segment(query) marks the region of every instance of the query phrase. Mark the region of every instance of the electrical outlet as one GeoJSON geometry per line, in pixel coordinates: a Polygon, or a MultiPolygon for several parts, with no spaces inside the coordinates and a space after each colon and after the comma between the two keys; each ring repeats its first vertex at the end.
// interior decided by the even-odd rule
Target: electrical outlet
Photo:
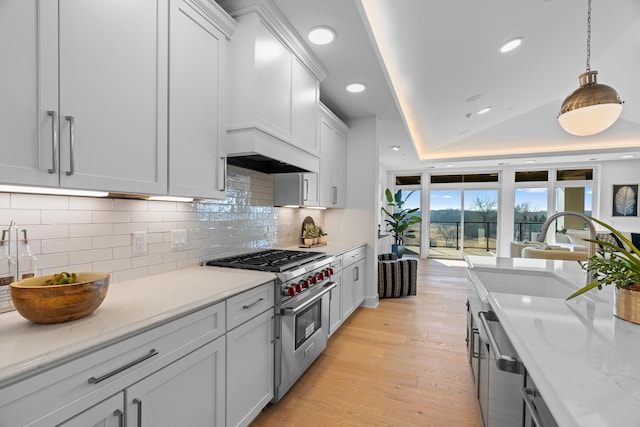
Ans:
{"type": "Polygon", "coordinates": [[[176,249],[186,248],[187,244],[187,230],[181,229],[183,230],[171,230],[171,248],[176,249]]]}
{"type": "Polygon", "coordinates": [[[133,249],[132,251],[133,255],[147,255],[147,246],[146,231],[138,231],[132,233],[132,238],[133,242],[132,243],[133,249]]]}

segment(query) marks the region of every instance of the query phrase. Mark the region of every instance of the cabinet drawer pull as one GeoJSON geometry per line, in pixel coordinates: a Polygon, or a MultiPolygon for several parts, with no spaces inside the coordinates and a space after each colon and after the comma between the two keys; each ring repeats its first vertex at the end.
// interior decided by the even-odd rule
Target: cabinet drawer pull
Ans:
{"type": "Polygon", "coordinates": [[[475,348],[475,335],[479,334],[479,330],[477,328],[473,328],[472,331],[471,344],[471,349],[472,357],[478,359],[479,357],[479,353],[475,348]]]}
{"type": "Polygon", "coordinates": [[[57,171],[58,159],[58,141],[56,129],[57,115],[56,111],[50,110],[46,114],[52,118],[52,141],[51,139],[52,147],[52,167],[48,171],[49,174],[57,174],[58,170],[57,171]]]}
{"type": "Polygon", "coordinates": [[[332,187],[333,191],[333,200],[332,204],[337,204],[338,202],[338,188],[335,186],[332,187]]]}
{"type": "Polygon", "coordinates": [[[75,121],[74,116],[66,115],[65,120],[69,121],[70,145],[70,161],[69,166],[70,164],[69,170],[64,173],[68,176],[71,176],[75,174],[74,156],[75,146],[75,121]]]}
{"type": "Polygon", "coordinates": [[[138,427],[142,427],[143,426],[142,421],[142,400],[138,398],[134,398],[132,402],[136,405],[138,406],[137,419],[137,423],[138,427]]]}
{"type": "Polygon", "coordinates": [[[220,159],[221,163],[221,167],[218,172],[218,190],[223,192],[226,191],[227,166],[227,159],[225,156],[221,156],[220,159]]]}
{"type": "Polygon", "coordinates": [[[258,300],[252,303],[247,305],[243,305],[242,308],[245,310],[251,309],[252,308],[264,300],[264,298],[259,298],[258,300]]]}
{"type": "Polygon", "coordinates": [[[538,418],[538,413],[532,401],[532,397],[537,397],[540,395],[536,390],[526,387],[521,388],[521,392],[526,409],[530,415],[535,425],[539,427],[545,426],[540,421],[539,416],[538,418]]]}
{"type": "Polygon", "coordinates": [[[118,409],[117,409],[113,412],[113,416],[117,417],[118,419],[118,426],[120,427],[124,427],[124,412],[118,409]]]}
{"type": "Polygon", "coordinates": [[[145,355],[133,361],[110,372],[102,376],[98,377],[92,377],[88,379],[88,384],[96,384],[101,382],[111,377],[132,367],[160,353],[156,350],[152,349],[145,355]]]}

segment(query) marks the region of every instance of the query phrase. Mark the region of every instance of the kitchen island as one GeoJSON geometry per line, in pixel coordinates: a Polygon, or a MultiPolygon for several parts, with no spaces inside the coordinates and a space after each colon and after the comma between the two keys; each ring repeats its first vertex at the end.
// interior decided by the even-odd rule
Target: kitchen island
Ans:
{"type": "MultiPolygon", "coordinates": [[[[606,287],[601,291],[590,291],[597,295],[597,301],[581,297],[568,301],[561,298],[498,292],[489,292],[487,299],[492,311],[496,314],[506,334],[558,425],[564,426],[631,426],[640,424],[640,366],[637,362],[640,351],[640,326],[613,317],[613,287],[606,287]]],[[[530,276],[545,272],[582,286],[585,279],[584,274],[576,262],[509,258],[491,258],[468,257],[469,272],[497,270],[523,276],[530,276]]]]}

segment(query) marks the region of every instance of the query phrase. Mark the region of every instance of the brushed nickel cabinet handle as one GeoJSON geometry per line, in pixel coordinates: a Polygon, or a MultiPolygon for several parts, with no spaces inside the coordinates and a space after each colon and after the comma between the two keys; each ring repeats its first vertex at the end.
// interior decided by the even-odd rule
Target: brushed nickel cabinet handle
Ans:
{"type": "Polygon", "coordinates": [[[156,349],[151,349],[148,353],[141,357],[114,370],[109,372],[106,374],[99,377],[92,377],[88,379],[88,384],[97,384],[111,377],[132,367],[160,353],[156,349]]]}
{"type": "Polygon", "coordinates": [[[124,412],[118,409],[117,409],[113,412],[113,416],[118,417],[118,426],[120,427],[124,427],[124,412]]]}
{"type": "Polygon", "coordinates": [[[259,298],[258,300],[252,303],[247,305],[243,305],[243,307],[241,307],[245,310],[251,309],[252,308],[264,300],[264,298],[259,298]]]}
{"type": "Polygon", "coordinates": [[[138,427],[142,427],[142,400],[138,398],[134,398],[132,402],[138,407],[137,418],[137,423],[138,427]]]}
{"type": "Polygon", "coordinates": [[[69,170],[64,173],[68,176],[71,176],[75,174],[74,156],[75,148],[75,120],[74,116],[66,115],[65,120],[69,121],[70,131],[69,129],[70,135],[70,166],[69,170]]]}
{"type": "Polygon", "coordinates": [[[333,204],[337,204],[338,201],[337,200],[338,194],[337,196],[338,190],[336,186],[333,186],[333,204]]]}
{"type": "Polygon", "coordinates": [[[51,140],[52,146],[52,167],[48,171],[49,174],[57,174],[58,172],[57,168],[58,164],[58,141],[56,125],[57,121],[57,115],[56,111],[52,110],[48,110],[47,115],[51,117],[52,123],[51,130],[52,136],[51,140]]]}
{"type": "Polygon", "coordinates": [[[532,401],[532,397],[538,397],[538,393],[537,391],[527,387],[521,388],[521,393],[527,410],[530,415],[535,426],[543,426],[539,419],[537,411],[532,401]]]}
{"type": "Polygon", "coordinates": [[[227,166],[227,159],[225,156],[221,156],[220,159],[222,163],[222,167],[219,169],[223,172],[222,173],[218,172],[218,190],[221,191],[226,191],[227,166]],[[222,181],[222,183],[219,182],[222,181]]]}

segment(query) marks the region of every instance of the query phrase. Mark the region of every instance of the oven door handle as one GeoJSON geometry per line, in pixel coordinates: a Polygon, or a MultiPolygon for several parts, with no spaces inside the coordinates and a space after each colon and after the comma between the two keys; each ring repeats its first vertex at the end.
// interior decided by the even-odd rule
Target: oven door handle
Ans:
{"type": "Polygon", "coordinates": [[[295,315],[316,302],[323,296],[329,292],[333,289],[337,287],[337,282],[327,282],[317,294],[305,301],[299,305],[292,307],[286,307],[282,309],[282,314],[288,316],[295,316],[295,315]]]}

